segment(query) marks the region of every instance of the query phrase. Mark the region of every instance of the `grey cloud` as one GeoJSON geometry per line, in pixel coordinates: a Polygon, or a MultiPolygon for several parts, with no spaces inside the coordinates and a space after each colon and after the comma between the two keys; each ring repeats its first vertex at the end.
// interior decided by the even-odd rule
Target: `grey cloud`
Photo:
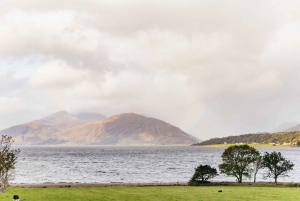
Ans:
{"type": "Polygon", "coordinates": [[[292,1],[154,1],[53,1],[47,3],[35,0],[24,1],[10,0],[6,4],[11,6],[11,10],[2,21],[0,41],[3,46],[0,51],[0,57],[21,58],[36,54],[42,55],[44,59],[40,63],[38,70],[32,74],[24,90],[36,98],[31,99],[22,92],[15,92],[25,101],[43,105],[42,100],[53,110],[66,110],[73,112],[99,111],[107,115],[123,112],[135,112],[157,117],[181,127],[188,132],[204,139],[217,136],[271,130],[283,121],[300,121],[297,93],[299,89],[299,60],[297,54],[299,47],[299,3],[292,1]],[[22,21],[12,20],[22,16],[22,21]],[[36,18],[46,19],[44,24],[42,20],[36,18]]]}

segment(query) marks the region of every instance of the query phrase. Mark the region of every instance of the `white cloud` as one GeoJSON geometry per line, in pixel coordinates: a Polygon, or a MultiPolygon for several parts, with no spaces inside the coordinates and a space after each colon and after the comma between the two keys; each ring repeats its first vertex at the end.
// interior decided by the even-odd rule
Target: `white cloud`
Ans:
{"type": "Polygon", "coordinates": [[[243,85],[240,85],[239,88],[242,91],[248,91],[246,92],[253,91],[263,91],[264,93],[267,92],[271,92],[275,90],[280,90],[283,85],[283,84],[279,76],[280,76],[280,73],[275,71],[268,71],[268,72],[260,74],[252,80],[248,80],[248,82],[243,85]]]}
{"type": "Polygon", "coordinates": [[[49,62],[42,65],[38,70],[31,78],[29,82],[31,86],[36,87],[71,87],[74,85],[80,84],[82,81],[87,80],[91,77],[89,71],[82,69],[74,69],[68,65],[65,61],[55,60],[49,62]]]}
{"type": "Polygon", "coordinates": [[[138,1],[134,0],[126,1],[55,1],[48,2],[33,0],[24,1],[16,0],[4,1],[8,11],[0,15],[0,60],[8,59],[12,60],[16,74],[23,78],[22,85],[19,90],[14,86],[20,86],[20,80],[13,76],[9,80],[9,86],[4,82],[0,82],[2,88],[13,88],[0,93],[4,97],[19,97],[29,104],[28,108],[36,104],[43,108],[50,108],[54,110],[67,110],[71,112],[97,111],[109,115],[122,112],[136,112],[159,118],[176,125],[202,138],[247,132],[268,130],[285,121],[298,121],[298,97],[292,94],[300,91],[298,63],[300,20],[299,3],[292,1],[218,1],[138,1]],[[36,59],[34,66],[20,61],[27,58],[36,59]],[[18,75],[26,69],[32,69],[23,77],[18,75]]]}
{"type": "Polygon", "coordinates": [[[4,48],[0,48],[0,56],[27,56],[33,54],[43,54],[47,56],[66,57],[81,57],[89,54],[98,49],[98,38],[102,34],[90,27],[83,27],[79,24],[74,24],[74,12],[64,11],[56,11],[49,13],[34,13],[30,14],[19,11],[12,11],[5,16],[3,25],[0,28],[0,42],[4,48]]]}
{"type": "Polygon", "coordinates": [[[17,112],[25,108],[26,106],[26,102],[20,98],[18,97],[0,97],[0,113],[8,114],[17,112]]]}

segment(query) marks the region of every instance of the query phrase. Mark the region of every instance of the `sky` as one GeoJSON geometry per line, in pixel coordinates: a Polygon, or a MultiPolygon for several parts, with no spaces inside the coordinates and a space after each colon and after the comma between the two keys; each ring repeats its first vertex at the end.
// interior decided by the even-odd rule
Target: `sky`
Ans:
{"type": "Polygon", "coordinates": [[[148,0],[144,1],[134,0],[50,0],[0,0],[0,129],[41,118],[57,111],[66,111],[73,114],[84,112],[100,113],[108,116],[127,112],[131,112],[160,119],[179,127],[186,132],[204,140],[216,137],[270,131],[284,122],[300,122],[300,5],[299,0],[184,0],[148,0]]]}

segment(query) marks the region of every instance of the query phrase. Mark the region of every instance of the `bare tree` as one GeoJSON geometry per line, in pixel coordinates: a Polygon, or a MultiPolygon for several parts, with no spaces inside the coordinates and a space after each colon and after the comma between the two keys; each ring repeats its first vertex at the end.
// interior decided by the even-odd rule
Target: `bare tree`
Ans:
{"type": "Polygon", "coordinates": [[[13,178],[14,173],[15,165],[17,161],[18,153],[19,155],[20,151],[19,149],[13,149],[11,148],[12,144],[14,141],[12,138],[12,137],[6,135],[2,135],[0,139],[0,179],[2,191],[8,187],[9,181],[9,180],[13,178]]]}
{"type": "Polygon", "coordinates": [[[253,170],[254,184],[256,181],[256,176],[259,170],[263,168],[263,163],[262,156],[258,156],[257,158],[253,163],[253,170]]]}

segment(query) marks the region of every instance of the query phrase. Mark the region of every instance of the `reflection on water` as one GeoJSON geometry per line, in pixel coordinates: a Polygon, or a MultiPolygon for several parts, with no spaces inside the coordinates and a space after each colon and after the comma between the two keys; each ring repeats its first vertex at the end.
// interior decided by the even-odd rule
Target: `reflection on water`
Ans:
{"type": "MultiPolygon", "coordinates": [[[[194,168],[201,164],[207,164],[217,168],[221,161],[221,155],[225,148],[215,148],[183,146],[163,146],[133,147],[102,146],[72,147],[47,146],[19,147],[21,151],[16,168],[16,176],[13,183],[32,183],[55,182],[97,182],[101,183],[116,182],[187,182],[194,172],[194,168]]],[[[300,148],[280,148],[273,147],[269,148],[257,148],[261,153],[275,151],[279,151],[287,158],[295,164],[294,169],[289,175],[291,177],[281,178],[278,181],[299,182],[300,178],[300,159],[298,155],[300,148]]],[[[228,177],[224,175],[220,175],[213,179],[219,181],[235,181],[234,177],[228,177]]],[[[263,180],[262,176],[264,171],[260,170],[257,177],[258,182],[263,180]]]]}

